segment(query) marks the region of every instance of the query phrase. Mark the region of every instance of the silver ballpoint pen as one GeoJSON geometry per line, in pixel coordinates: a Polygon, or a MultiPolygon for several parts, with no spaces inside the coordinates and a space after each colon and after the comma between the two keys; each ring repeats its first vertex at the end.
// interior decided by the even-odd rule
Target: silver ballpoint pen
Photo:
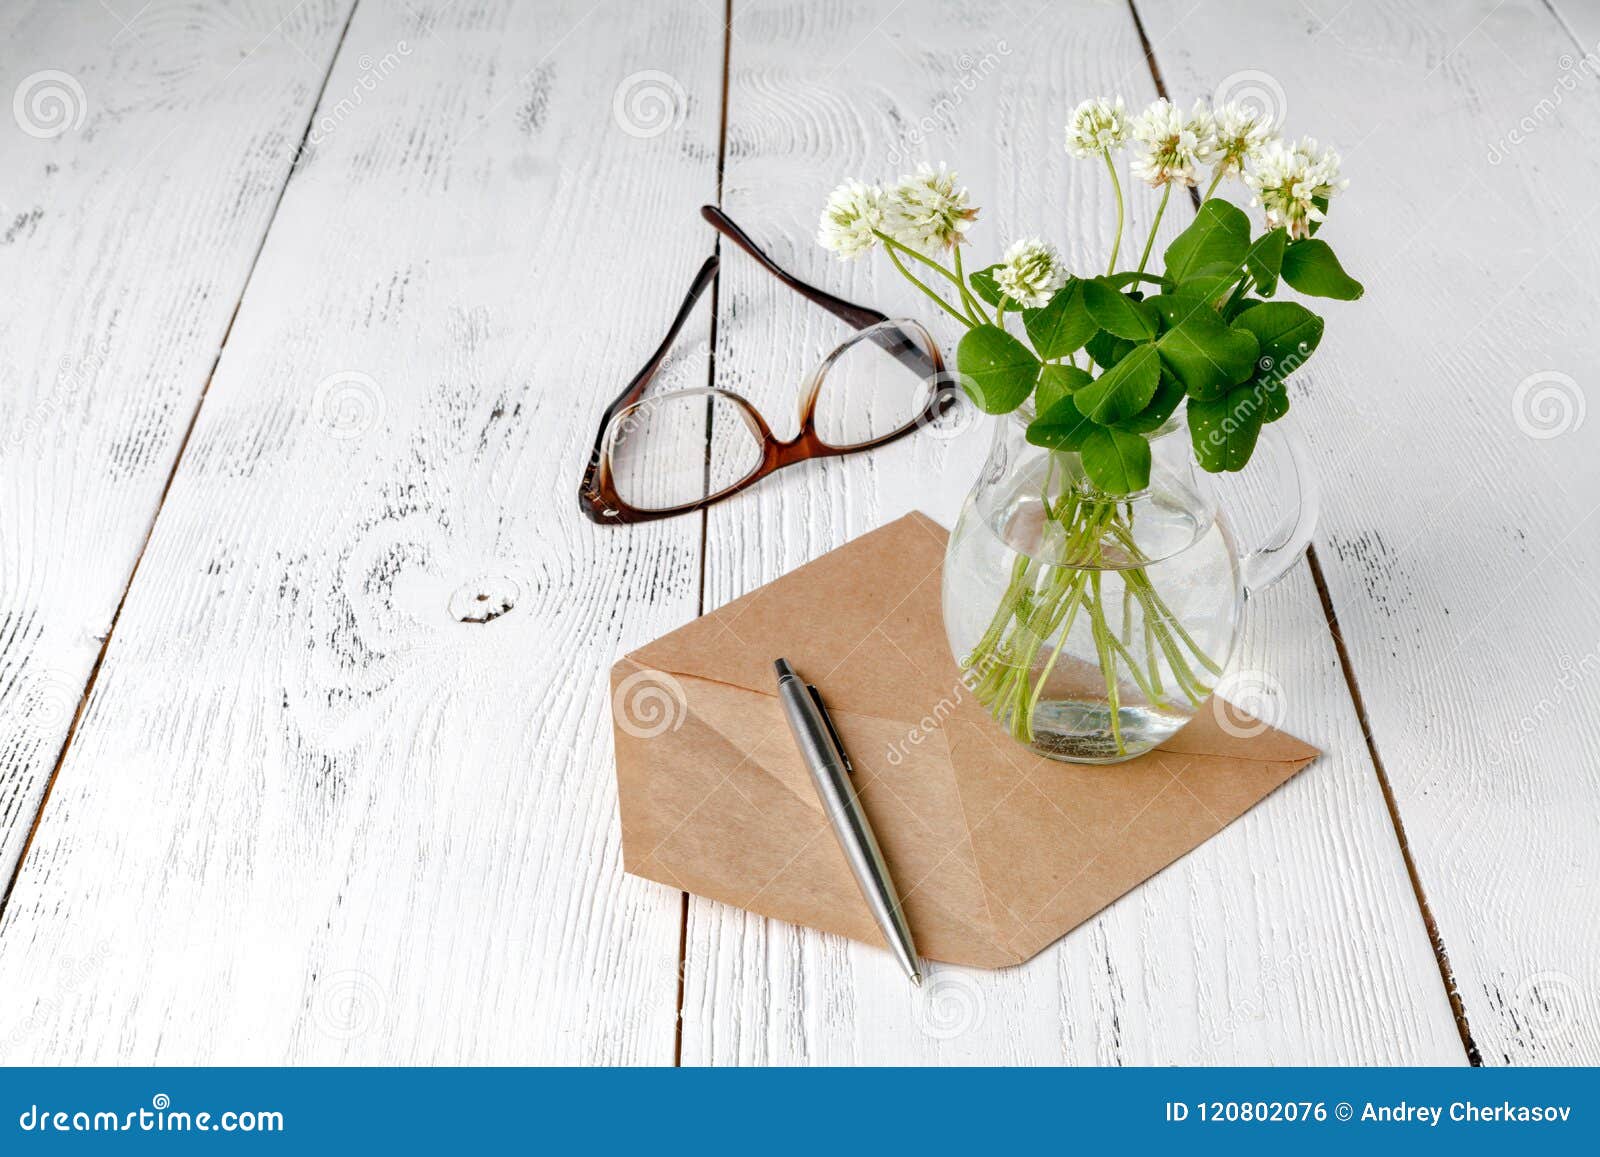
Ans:
{"type": "Polygon", "coordinates": [[[853,769],[815,687],[803,682],[784,658],[775,661],[778,678],[778,696],[798,747],[865,900],[893,952],[912,981],[919,986],[922,980],[911,935],[901,904],[880,849],[849,777],[853,769]]]}

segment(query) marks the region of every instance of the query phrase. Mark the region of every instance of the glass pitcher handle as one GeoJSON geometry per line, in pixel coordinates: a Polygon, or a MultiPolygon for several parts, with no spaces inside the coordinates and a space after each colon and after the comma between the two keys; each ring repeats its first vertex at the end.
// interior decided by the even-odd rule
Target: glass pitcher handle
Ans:
{"type": "Polygon", "coordinates": [[[1303,443],[1297,434],[1281,424],[1273,424],[1263,430],[1262,439],[1274,441],[1273,457],[1277,478],[1277,491],[1293,504],[1286,512],[1266,544],[1246,554],[1241,561],[1241,575],[1246,596],[1258,595],[1281,579],[1306,550],[1315,531],[1319,510],[1319,489],[1303,443]]]}

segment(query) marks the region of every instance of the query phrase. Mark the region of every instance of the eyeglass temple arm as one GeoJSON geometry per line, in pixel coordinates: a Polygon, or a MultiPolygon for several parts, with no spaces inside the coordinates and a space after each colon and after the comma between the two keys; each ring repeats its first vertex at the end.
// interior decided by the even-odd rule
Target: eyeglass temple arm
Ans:
{"type": "MultiPolygon", "coordinates": [[[[888,316],[882,312],[850,302],[803,282],[775,263],[755,243],[728,215],[714,205],[703,205],[701,211],[703,218],[721,233],[731,240],[789,288],[858,329],[865,329],[888,320],[888,316]]],[[[897,331],[873,336],[873,342],[924,377],[934,374],[938,369],[916,345],[903,334],[897,331]]]]}
{"type": "Polygon", "coordinates": [[[858,329],[862,329],[887,320],[887,315],[873,309],[855,304],[803,282],[779,266],[760,249],[756,244],[735,222],[716,206],[704,205],[701,210],[702,217],[719,232],[737,245],[789,288],[858,329]]]}
{"type": "Polygon", "coordinates": [[[661,343],[644,366],[610,404],[601,417],[600,428],[590,460],[590,472],[598,461],[608,426],[616,413],[636,401],[644,392],[666,358],[696,304],[715,278],[719,265],[719,258],[713,255],[702,264],[685,298],[661,343]]]}

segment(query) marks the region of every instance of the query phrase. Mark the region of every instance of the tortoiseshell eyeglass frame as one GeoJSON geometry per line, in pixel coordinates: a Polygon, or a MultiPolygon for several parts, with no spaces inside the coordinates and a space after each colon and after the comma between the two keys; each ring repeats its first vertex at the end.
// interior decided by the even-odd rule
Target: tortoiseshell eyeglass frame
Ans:
{"type": "Polygon", "coordinates": [[[801,403],[799,432],[793,440],[780,441],[750,402],[736,394],[713,387],[680,392],[720,397],[734,405],[760,446],[760,462],[740,481],[688,503],[662,509],[643,509],[626,502],[617,490],[611,465],[611,428],[617,416],[638,403],[662,365],[693,308],[718,273],[719,258],[713,255],[701,266],[663,341],[638,373],[604,411],[579,491],[579,508],[591,521],[606,525],[652,521],[700,510],[743,490],[784,467],[815,458],[836,457],[888,444],[942,417],[957,402],[957,383],[946,371],[936,343],[921,324],[909,319],[892,320],[877,310],[851,303],[799,280],[772,261],[734,221],[716,207],[707,205],[700,210],[705,220],[792,290],[862,332],[840,344],[811,374],[801,403]],[[840,447],[823,441],[816,428],[816,406],[826,372],[844,350],[865,335],[932,387],[923,409],[901,428],[861,443],[840,447]]]}

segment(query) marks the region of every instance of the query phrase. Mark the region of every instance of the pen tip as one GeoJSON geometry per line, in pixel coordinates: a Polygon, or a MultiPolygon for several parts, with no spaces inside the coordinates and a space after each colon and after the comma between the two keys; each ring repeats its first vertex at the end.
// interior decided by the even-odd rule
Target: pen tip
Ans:
{"type": "Polygon", "coordinates": [[[922,977],[920,973],[914,972],[911,975],[911,980],[914,986],[920,988],[922,985],[922,977]]]}
{"type": "Polygon", "coordinates": [[[774,664],[777,675],[780,679],[787,677],[796,677],[795,672],[786,659],[779,657],[774,664]]]}

